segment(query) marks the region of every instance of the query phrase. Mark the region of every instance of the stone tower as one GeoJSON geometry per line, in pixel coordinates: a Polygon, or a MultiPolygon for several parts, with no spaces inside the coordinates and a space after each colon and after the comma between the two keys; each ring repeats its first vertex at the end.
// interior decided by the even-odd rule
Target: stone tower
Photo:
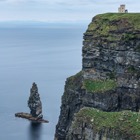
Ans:
{"type": "Polygon", "coordinates": [[[118,7],[118,12],[121,13],[128,13],[128,10],[125,9],[125,5],[123,4],[124,5],[120,5],[119,9],[118,7]]]}

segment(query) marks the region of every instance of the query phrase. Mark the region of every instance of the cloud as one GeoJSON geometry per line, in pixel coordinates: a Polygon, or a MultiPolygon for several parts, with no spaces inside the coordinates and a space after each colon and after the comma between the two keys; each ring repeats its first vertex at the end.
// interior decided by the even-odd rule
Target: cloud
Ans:
{"type": "Polygon", "coordinates": [[[23,4],[27,3],[25,4],[34,3],[42,4],[45,3],[51,5],[60,5],[75,6],[80,6],[85,5],[83,6],[90,5],[96,5],[98,4],[105,5],[103,4],[108,5],[120,4],[124,3],[125,5],[125,3],[130,4],[128,3],[133,3],[138,0],[116,0],[117,1],[111,0],[0,0],[0,2],[4,2],[14,4],[21,4],[25,3],[23,4]]]}
{"type": "Polygon", "coordinates": [[[93,0],[51,0],[53,1],[49,0],[0,0],[1,1],[3,1],[9,3],[32,3],[30,2],[37,3],[45,3],[55,5],[59,4],[66,5],[85,5],[92,4],[98,0],[91,1],[93,0]]]}
{"type": "Polygon", "coordinates": [[[117,12],[117,10],[120,4],[125,4],[129,11],[136,12],[140,11],[139,10],[140,1],[136,0],[87,0],[0,0],[0,19],[1,21],[8,20],[29,20],[48,21],[54,21],[52,22],[58,21],[62,22],[67,21],[73,22],[74,21],[87,21],[91,20],[91,18],[97,14],[109,12],[117,12]]]}

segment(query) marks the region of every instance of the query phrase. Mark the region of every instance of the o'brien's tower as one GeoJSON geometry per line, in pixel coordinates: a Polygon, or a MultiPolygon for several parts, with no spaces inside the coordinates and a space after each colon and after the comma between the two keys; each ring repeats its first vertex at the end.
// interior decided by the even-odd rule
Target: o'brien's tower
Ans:
{"type": "Polygon", "coordinates": [[[128,11],[129,10],[125,9],[125,5],[123,4],[124,5],[120,5],[119,9],[118,7],[118,12],[121,13],[128,13],[128,11]]]}

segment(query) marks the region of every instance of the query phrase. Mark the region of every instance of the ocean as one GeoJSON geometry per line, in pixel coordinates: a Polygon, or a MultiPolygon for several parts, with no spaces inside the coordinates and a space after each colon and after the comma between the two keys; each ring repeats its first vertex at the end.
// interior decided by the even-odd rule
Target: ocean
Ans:
{"type": "Polygon", "coordinates": [[[36,27],[32,28],[23,27],[14,27],[4,28],[0,27],[0,140],[54,140],[55,127],[58,121],[59,115],[60,114],[61,96],[63,95],[66,78],[75,74],[81,70],[82,64],[82,46],[83,34],[85,31],[85,26],[64,26],[58,27],[45,27],[41,28],[36,27]],[[33,82],[37,83],[40,96],[42,102],[44,119],[46,119],[50,122],[48,124],[44,124],[36,125],[27,120],[19,118],[16,118],[14,114],[18,112],[30,112],[27,103],[30,93],[30,89],[33,82]]]}

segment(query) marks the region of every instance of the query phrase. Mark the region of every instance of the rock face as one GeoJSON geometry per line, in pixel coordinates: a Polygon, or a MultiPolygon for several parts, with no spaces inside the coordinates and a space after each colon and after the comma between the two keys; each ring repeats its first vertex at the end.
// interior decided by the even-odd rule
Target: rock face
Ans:
{"type": "Polygon", "coordinates": [[[42,104],[39,96],[38,89],[37,85],[36,85],[34,82],[30,91],[30,96],[28,102],[28,106],[30,109],[30,114],[34,117],[39,118],[43,118],[42,111],[42,104]]]}
{"type": "MultiPolygon", "coordinates": [[[[81,108],[86,107],[95,108],[102,111],[115,113],[124,110],[128,110],[138,112],[140,109],[140,25],[140,14],[138,13],[130,14],[132,13],[126,14],[109,13],[107,14],[97,15],[92,21],[89,25],[84,37],[82,52],[83,59],[82,64],[83,66],[81,72],[67,79],[65,86],[64,94],[62,97],[62,102],[60,115],[58,123],[56,129],[55,140],[100,140],[104,139],[113,140],[129,140],[129,139],[133,140],[140,139],[140,133],[138,133],[140,128],[139,117],[133,117],[133,114],[131,120],[125,121],[126,117],[122,117],[125,122],[124,127],[120,127],[116,125],[120,123],[116,123],[114,127],[110,125],[106,122],[96,124],[85,120],[96,118],[95,113],[84,116],[79,117],[84,119],[79,119],[76,114],[80,112],[81,108]],[[131,127],[133,131],[128,131],[131,127]],[[123,131],[118,131],[118,128],[123,131]],[[132,125],[126,125],[130,123],[132,125]]],[[[102,120],[103,119],[107,120],[106,116],[102,116],[102,120]]],[[[122,120],[121,116],[119,119],[122,120]]]]}

